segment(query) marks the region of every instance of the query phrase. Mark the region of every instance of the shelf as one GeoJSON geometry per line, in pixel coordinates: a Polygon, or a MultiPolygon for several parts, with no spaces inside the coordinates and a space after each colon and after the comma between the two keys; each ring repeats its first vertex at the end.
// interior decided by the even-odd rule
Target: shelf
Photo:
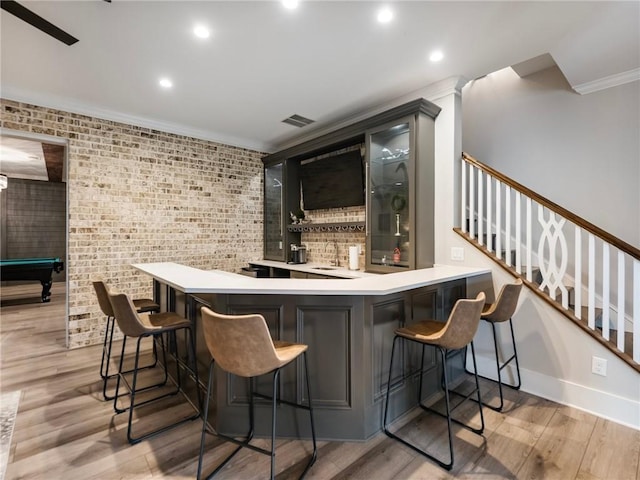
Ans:
{"type": "Polygon", "coordinates": [[[350,222],[328,223],[318,223],[314,224],[308,223],[287,225],[287,230],[291,232],[302,232],[306,233],[311,232],[365,232],[365,221],[360,222],[350,222]]]}

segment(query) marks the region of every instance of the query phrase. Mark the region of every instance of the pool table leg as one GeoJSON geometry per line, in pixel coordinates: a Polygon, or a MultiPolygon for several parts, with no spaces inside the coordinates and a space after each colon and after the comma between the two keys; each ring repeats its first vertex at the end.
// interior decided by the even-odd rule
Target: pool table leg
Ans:
{"type": "Polygon", "coordinates": [[[50,300],[51,293],[50,292],[52,284],[52,280],[45,281],[43,280],[41,281],[42,287],[42,293],[41,297],[43,303],[49,302],[50,300]]]}

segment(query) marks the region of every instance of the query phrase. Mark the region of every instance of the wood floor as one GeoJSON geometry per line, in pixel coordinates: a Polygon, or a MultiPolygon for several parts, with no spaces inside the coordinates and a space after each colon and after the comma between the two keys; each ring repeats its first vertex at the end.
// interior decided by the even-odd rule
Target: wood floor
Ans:
{"type": "MultiPolygon", "coordinates": [[[[101,400],[99,374],[101,346],[68,351],[64,345],[64,293],[59,284],[54,284],[51,304],[23,303],[18,299],[29,289],[3,287],[1,317],[1,392],[21,390],[21,397],[5,479],[108,479],[195,478],[201,423],[196,420],[153,439],[130,447],[126,440],[126,416],[113,414],[111,403],[101,400]]],[[[456,461],[453,471],[447,472],[381,433],[364,443],[319,442],[319,457],[306,478],[383,480],[388,479],[550,479],[611,480],[640,478],[640,432],[525,393],[507,390],[508,399],[504,414],[485,409],[486,430],[483,437],[457,427],[454,443],[456,461]]],[[[408,418],[402,432],[439,453],[446,451],[446,430],[441,418],[420,413],[408,418]]],[[[280,440],[277,451],[278,479],[296,478],[310,453],[310,442],[280,440]]],[[[216,478],[227,479],[268,478],[268,457],[242,451],[216,478]]],[[[181,413],[182,406],[176,401],[172,405],[150,409],[136,424],[140,429],[181,413]]],[[[232,447],[211,437],[207,450],[206,469],[210,469],[232,447]]],[[[458,413],[477,422],[479,417],[472,403],[458,413]]],[[[485,397],[495,400],[495,387],[483,383],[485,397]]],[[[38,298],[39,288],[33,288],[34,297],[38,298]]]]}

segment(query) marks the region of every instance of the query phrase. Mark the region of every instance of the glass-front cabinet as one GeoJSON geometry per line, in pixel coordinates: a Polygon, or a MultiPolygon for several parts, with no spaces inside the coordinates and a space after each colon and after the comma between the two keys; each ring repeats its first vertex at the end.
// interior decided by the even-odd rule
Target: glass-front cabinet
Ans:
{"type": "Polygon", "coordinates": [[[413,147],[414,118],[407,118],[368,132],[367,137],[368,168],[367,213],[367,249],[369,262],[367,269],[373,271],[387,271],[404,270],[413,268],[413,244],[414,240],[413,223],[414,210],[412,204],[414,170],[413,147]]]}
{"type": "MultiPolygon", "coordinates": [[[[430,109],[417,108],[414,113],[370,129],[366,133],[367,167],[366,226],[367,230],[366,247],[366,271],[385,273],[432,267],[434,259],[434,116],[430,109]]],[[[425,102],[418,107],[431,105],[425,102]]]]}
{"type": "Polygon", "coordinates": [[[276,260],[283,260],[285,255],[284,244],[284,236],[283,197],[284,193],[283,180],[283,163],[278,163],[264,168],[264,258],[276,260]]]}
{"type": "Polygon", "coordinates": [[[263,217],[264,231],[264,240],[263,259],[268,260],[287,262],[290,258],[290,244],[300,242],[300,233],[288,231],[287,226],[290,222],[289,212],[299,210],[300,200],[300,184],[298,176],[298,162],[285,160],[264,163],[264,213],[263,217]]]}

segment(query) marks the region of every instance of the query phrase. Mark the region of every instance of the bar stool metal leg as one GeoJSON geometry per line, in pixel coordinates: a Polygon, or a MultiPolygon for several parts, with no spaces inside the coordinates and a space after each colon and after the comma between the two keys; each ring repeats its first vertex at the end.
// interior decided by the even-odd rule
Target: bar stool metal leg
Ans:
{"type": "Polygon", "coordinates": [[[213,478],[221,469],[225,467],[228,463],[243,447],[246,444],[252,440],[254,431],[254,409],[253,390],[254,378],[249,378],[249,403],[250,429],[246,437],[243,441],[238,441],[214,432],[215,431],[208,432],[208,417],[210,400],[213,388],[214,373],[215,367],[215,361],[213,358],[210,362],[207,389],[203,409],[203,426],[201,434],[201,439],[197,473],[197,480],[202,480],[202,466],[203,462],[206,437],[206,433],[211,433],[231,441],[239,446],[234,451],[226,457],[224,461],[213,470],[208,476],[204,477],[207,480],[213,478]]]}
{"type": "MultiPolygon", "coordinates": [[[[141,342],[146,335],[142,335],[137,339],[136,346],[135,362],[133,370],[133,378],[130,393],[130,400],[127,435],[127,438],[130,444],[135,444],[152,437],[156,436],[182,424],[200,417],[200,411],[196,409],[195,413],[158,429],[153,430],[149,433],[136,437],[133,436],[133,414],[134,408],[142,406],[160,399],[175,395],[182,391],[180,376],[180,366],[176,360],[176,375],[177,381],[176,389],[171,391],[136,404],[135,399],[137,393],[151,388],[146,386],[142,389],[137,388],[138,375],[140,368],[138,368],[141,342]]],[[[166,383],[167,372],[166,355],[163,348],[165,371],[165,379],[164,383],[166,383]]],[[[192,331],[188,327],[185,331],[187,335],[192,336],[192,331]]],[[[164,385],[161,383],[152,387],[164,385]]],[[[197,372],[196,374],[196,385],[197,383],[197,372]]],[[[117,376],[120,380],[121,375],[117,376]]]]}
{"type": "MultiPolygon", "coordinates": [[[[490,322],[492,329],[492,334],[495,356],[495,361],[497,376],[497,380],[478,374],[479,377],[492,382],[497,383],[498,387],[500,400],[498,405],[492,405],[486,402],[483,405],[495,411],[499,412],[503,411],[504,403],[503,385],[515,390],[519,390],[521,386],[521,379],[514,332],[513,327],[512,319],[509,318],[510,335],[512,340],[514,354],[501,364],[500,361],[499,346],[497,340],[496,322],[490,322]],[[515,361],[516,369],[517,383],[511,384],[502,380],[502,370],[513,361],[515,361]]],[[[465,351],[465,371],[469,374],[473,374],[466,367],[466,349],[465,351]]]]}
{"type": "Polygon", "coordinates": [[[258,314],[238,315],[226,315],[217,313],[205,307],[201,307],[203,330],[207,346],[213,359],[210,365],[209,381],[204,409],[207,414],[212,387],[212,370],[215,361],[220,368],[228,374],[249,379],[249,411],[250,431],[246,439],[241,440],[222,433],[213,431],[205,422],[203,424],[197,474],[198,479],[202,478],[202,468],[206,433],[211,433],[238,446],[206,479],[211,478],[243,447],[270,457],[270,479],[275,478],[276,466],[277,409],[281,404],[309,411],[309,416],[313,448],[313,452],[300,478],[306,474],[317,458],[317,448],[306,351],[308,345],[273,340],[263,316],[258,314]],[[304,359],[306,388],[308,399],[308,405],[292,400],[281,398],[279,383],[281,369],[291,364],[301,355],[304,359]],[[270,448],[262,448],[250,443],[253,435],[255,414],[255,397],[270,401],[271,409],[271,444],[270,448]],[[270,395],[264,394],[255,390],[255,378],[268,374],[273,375],[270,395]]]}
{"type": "MultiPolygon", "coordinates": [[[[498,295],[495,303],[485,305],[481,314],[481,320],[491,323],[495,356],[495,360],[500,401],[498,406],[486,404],[484,405],[498,412],[502,411],[504,404],[503,386],[518,390],[521,385],[521,379],[515,338],[512,318],[516,310],[520,293],[523,287],[523,283],[521,279],[516,279],[515,282],[503,285],[498,295]],[[501,365],[500,360],[500,352],[497,339],[496,323],[504,323],[508,320],[513,348],[513,355],[506,360],[501,365]],[[503,382],[502,377],[502,370],[515,359],[517,382],[513,384],[503,382]]],[[[496,383],[495,379],[482,376],[480,377],[496,383]]],[[[465,371],[466,369],[466,355],[465,357],[465,371]]]]}
{"type": "MultiPolygon", "coordinates": [[[[183,365],[177,350],[175,356],[176,377],[172,381],[176,388],[172,391],[163,391],[142,401],[136,401],[137,394],[155,387],[163,387],[167,382],[169,365],[166,358],[166,349],[164,343],[164,334],[174,334],[178,330],[183,331],[191,351],[187,358],[195,358],[195,343],[193,335],[193,324],[187,319],[172,312],[160,313],[141,317],[134,303],[127,294],[107,294],[118,325],[124,336],[123,339],[115,392],[113,403],[116,414],[129,410],[127,433],[127,438],[130,444],[134,444],[151,437],[157,435],[186,422],[200,417],[200,409],[191,402],[181,386],[181,380],[180,369],[183,365]],[[169,423],[137,437],[133,435],[133,410],[177,393],[181,393],[184,397],[187,404],[194,409],[195,413],[190,416],[169,423]],[[150,338],[155,342],[156,337],[162,343],[163,365],[163,380],[153,385],[138,388],[138,377],[141,369],[140,364],[141,345],[144,338],[150,338]],[[132,383],[124,376],[128,372],[123,369],[127,340],[129,337],[137,339],[135,353],[132,383]],[[120,391],[121,384],[125,385],[128,391],[129,403],[128,408],[118,408],[118,401],[121,396],[120,391]]],[[[198,383],[197,366],[195,362],[191,371],[198,389],[198,383]]],[[[185,367],[190,370],[189,365],[185,367]]]]}
{"type": "MultiPolygon", "coordinates": [[[[383,421],[384,432],[390,437],[396,439],[416,452],[422,455],[448,470],[452,468],[454,461],[452,422],[457,424],[473,432],[481,435],[484,430],[484,419],[475,359],[475,350],[473,346],[473,338],[476,333],[485,299],[485,295],[481,291],[475,299],[461,299],[457,300],[446,322],[435,320],[425,320],[413,323],[395,330],[391,355],[383,421]],[[449,462],[443,460],[412,443],[402,438],[398,434],[390,430],[388,421],[389,401],[392,388],[392,377],[394,356],[398,340],[408,341],[421,344],[423,348],[419,372],[418,406],[424,410],[438,415],[445,418],[447,422],[449,453],[449,462]],[[444,392],[445,408],[444,414],[433,408],[422,403],[422,378],[424,371],[425,346],[436,347],[440,354],[442,371],[441,381],[444,392]],[[459,351],[466,348],[470,342],[472,346],[472,354],[474,363],[475,387],[469,394],[462,394],[449,388],[448,358],[452,355],[457,355],[459,351]],[[452,412],[476,393],[481,425],[479,429],[453,418],[452,412]],[[454,406],[451,405],[451,393],[463,397],[461,401],[454,406]]],[[[403,375],[403,381],[407,376],[406,371],[403,375]]]]}

